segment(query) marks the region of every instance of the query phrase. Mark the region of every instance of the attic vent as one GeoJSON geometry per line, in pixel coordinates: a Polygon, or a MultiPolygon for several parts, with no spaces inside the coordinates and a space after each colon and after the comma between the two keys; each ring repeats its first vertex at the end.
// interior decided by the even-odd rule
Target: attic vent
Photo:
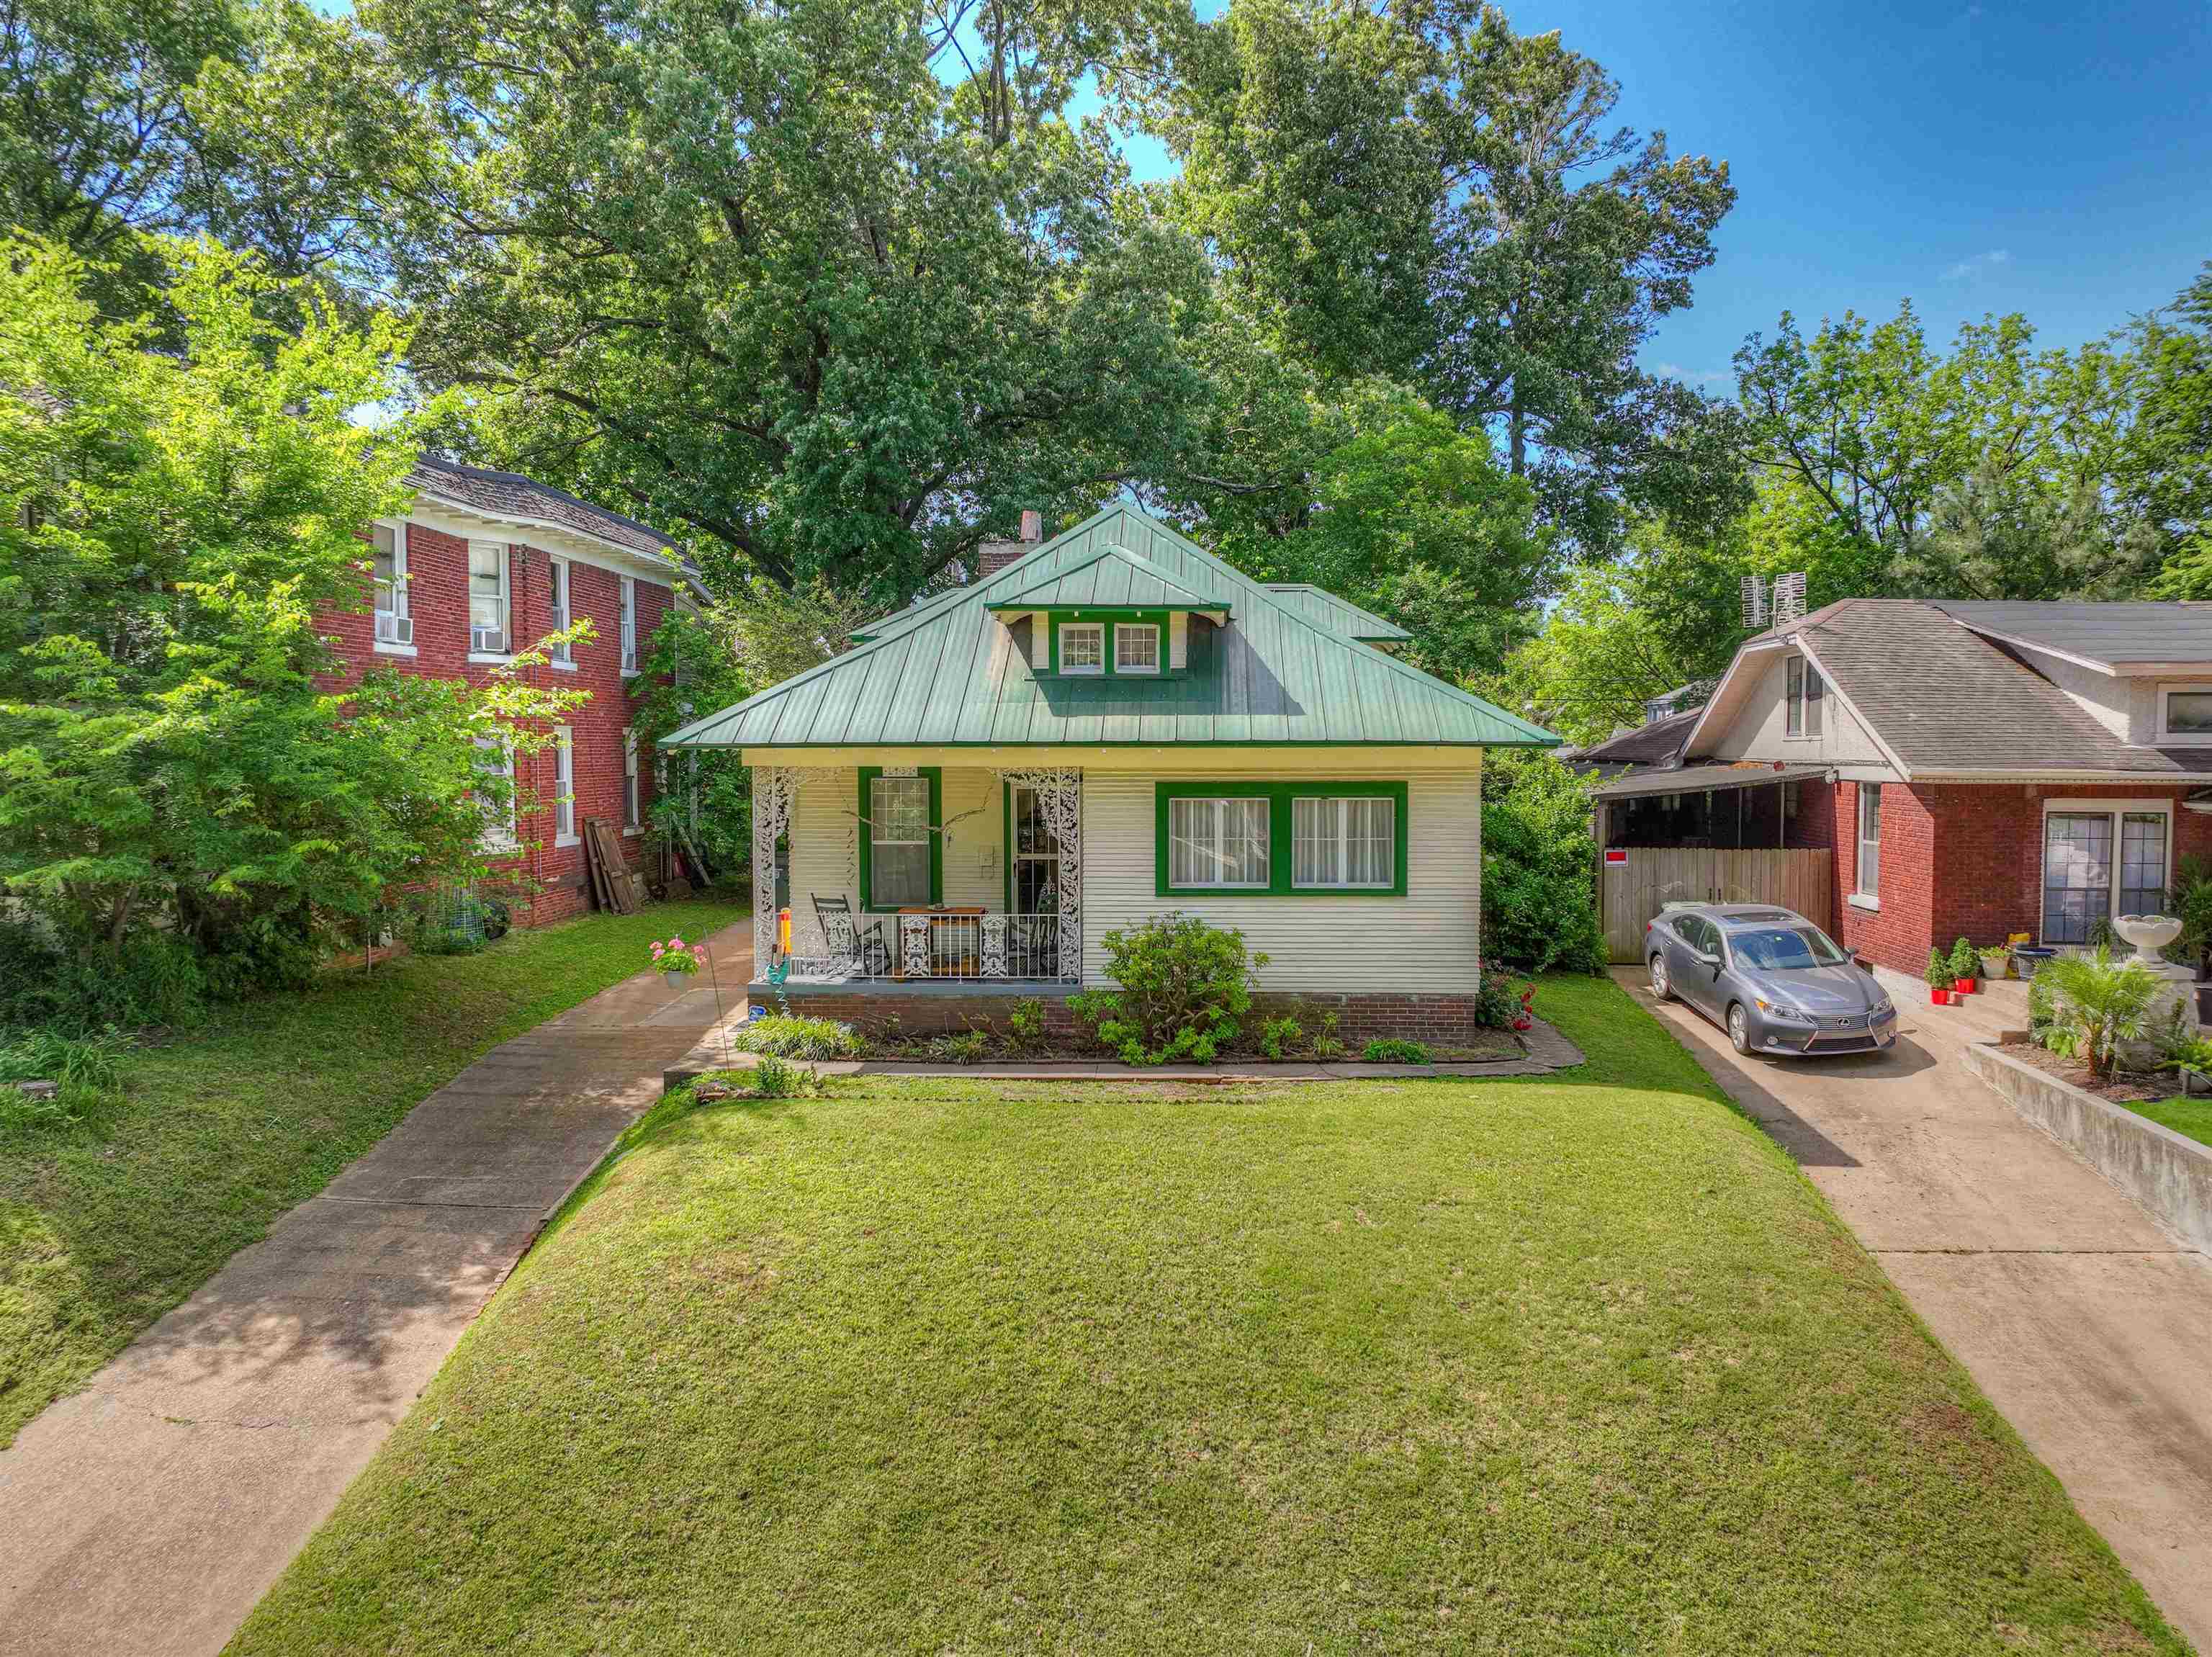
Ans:
{"type": "Polygon", "coordinates": [[[1781,625],[1802,618],[1806,612],[1806,574],[1801,571],[1776,576],[1769,584],[1755,575],[1744,576],[1740,583],[1742,624],[1747,630],[1759,631],[1770,625],[1781,625]]]}

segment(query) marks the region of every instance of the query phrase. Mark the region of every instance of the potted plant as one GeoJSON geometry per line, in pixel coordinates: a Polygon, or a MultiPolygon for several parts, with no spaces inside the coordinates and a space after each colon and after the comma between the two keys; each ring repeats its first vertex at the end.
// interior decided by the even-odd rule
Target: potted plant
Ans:
{"type": "Polygon", "coordinates": [[[1930,988],[1930,1002],[1934,1005],[1950,1005],[1955,978],[1947,953],[1939,948],[1931,947],[1926,977],[1930,988]]]}
{"type": "Polygon", "coordinates": [[[672,936],[665,942],[653,941],[649,946],[652,962],[670,988],[680,988],[705,967],[708,959],[705,945],[696,943],[686,945],[679,936],[672,936]]]}
{"type": "Polygon", "coordinates": [[[2011,947],[2009,943],[1978,949],[1981,976],[1985,980],[1997,980],[2008,978],[2010,975],[2012,959],[2011,947]]]}
{"type": "Polygon", "coordinates": [[[1950,953],[1948,963],[1953,972],[1954,994],[1971,995],[1978,991],[1978,955],[1967,939],[1962,936],[1956,939],[1950,953]]]}

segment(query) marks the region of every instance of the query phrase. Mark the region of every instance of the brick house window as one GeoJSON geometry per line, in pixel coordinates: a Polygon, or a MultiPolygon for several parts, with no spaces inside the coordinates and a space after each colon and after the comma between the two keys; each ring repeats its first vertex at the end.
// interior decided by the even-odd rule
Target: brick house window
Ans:
{"type": "Polygon", "coordinates": [[[2160,802],[2068,801],[2046,813],[2044,824],[2042,942],[2086,946],[2094,941],[2102,925],[2118,915],[2155,913],[2164,909],[2167,886],[2170,818],[2160,802]]]}
{"type": "Polygon", "coordinates": [[[1792,655],[1785,663],[1786,734],[1791,737],[1819,737],[1823,732],[1824,685],[1818,669],[1801,656],[1792,655]]]}
{"type": "Polygon", "coordinates": [[[641,824],[639,754],[636,734],[634,728],[625,728],[623,734],[624,756],[625,828],[636,830],[641,824]]]}
{"type": "Polygon", "coordinates": [[[1879,783],[1861,783],[1857,786],[1857,821],[1855,896],[1878,901],[1880,885],[1881,813],[1882,788],[1879,783]]]}
{"type": "Polygon", "coordinates": [[[571,728],[564,725],[555,728],[555,747],[556,794],[555,807],[556,845],[577,843],[574,791],[573,734],[571,728]]]}
{"type": "Polygon", "coordinates": [[[406,527],[404,523],[374,526],[373,588],[375,646],[390,653],[403,654],[412,652],[411,621],[408,604],[406,527]]]}
{"type": "Polygon", "coordinates": [[[510,746],[497,738],[485,737],[476,739],[477,771],[487,784],[479,805],[483,823],[480,842],[483,849],[497,851],[512,851],[518,844],[515,808],[514,752],[510,746]]]}
{"type": "Polygon", "coordinates": [[[506,548],[499,543],[473,540],[469,543],[471,652],[477,655],[503,655],[509,653],[509,586],[506,548]]]}
{"type": "Polygon", "coordinates": [[[635,673],[639,669],[636,620],[635,584],[634,578],[623,576],[620,580],[620,623],[621,671],[625,673],[635,673]]]}
{"type": "MultiPolygon", "coordinates": [[[[549,596],[551,631],[563,632],[571,624],[570,566],[568,560],[554,557],[549,563],[549,596]]],[[[574,666],[572,648],[568,643],[563,642],[552,646],[550,659],[556,665],[565,667],[574,666]]]]}

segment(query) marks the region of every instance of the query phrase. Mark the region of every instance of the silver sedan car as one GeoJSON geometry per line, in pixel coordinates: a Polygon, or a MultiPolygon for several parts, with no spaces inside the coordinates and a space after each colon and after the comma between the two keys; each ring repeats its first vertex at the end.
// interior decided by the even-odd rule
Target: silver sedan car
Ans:
{"type": "Polygon", "coordinates": [[[1738,1053],[1799,1057],[1887,1050],[1896,1040],[1897,1018],[1893,1002],[1871,974],[1858,966],[1817,926],[1798,914],[1770,905],[1696,904],[1669,906],[1647,925],[1644,953],[1652,991],[1662,999],[1678,998],[1721,1024],[1738,1053]]]}

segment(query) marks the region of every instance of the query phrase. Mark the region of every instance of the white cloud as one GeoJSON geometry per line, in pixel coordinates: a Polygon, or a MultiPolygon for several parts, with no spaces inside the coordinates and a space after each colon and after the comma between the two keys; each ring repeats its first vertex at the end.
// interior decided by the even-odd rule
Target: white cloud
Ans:
{"type": "Polygon", "coordinates": [[[2008,264],[2010,257],[2008,250],[1996,249],[1975,254],[1947,267],[1942,273],[1942,279],[1948,282],[1965,281],[1994,271],[2008,264]]]}
{"type": "Polygon", "coordinates": [[[1658,364],[1653,371],[1656,375],[1695,386],[1734,385],[1736,377],[1733,370],[1719,369],[1694,372],[1686,369],[1680,364],[1669,362],[1658,364]]]}

